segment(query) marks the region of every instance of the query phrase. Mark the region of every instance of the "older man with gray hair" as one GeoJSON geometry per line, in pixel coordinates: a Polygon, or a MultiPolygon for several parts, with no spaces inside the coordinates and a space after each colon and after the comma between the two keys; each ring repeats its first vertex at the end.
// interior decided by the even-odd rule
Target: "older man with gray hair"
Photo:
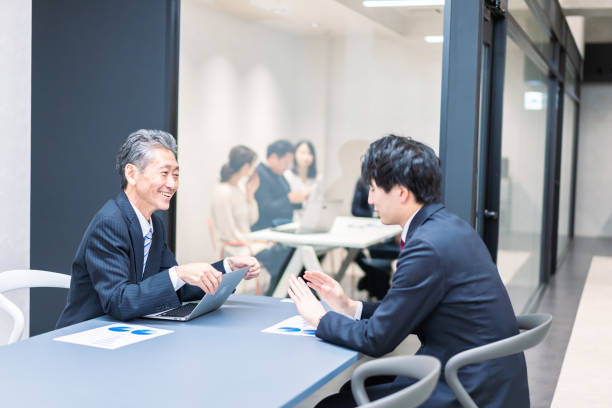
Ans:
{"type": "Polygon", "coordinates": [[[172,198],[178,188],[179,168],[176,158],[176,142],[173,136],[160,130],[139,130],[129,135],[121,147],[117,156],[117,169],[121,179],[122,190],[116,198],[108,201],[93,218],[85,232],[78,249],[72,267],[72,278],[66,306],[58,320],[57,327],[63,327],[106,314],[120,320],[127,320],[179,306],[184,301],[200,299],[205,293],[214,293],[221,281],[222,273],[249,266],[245,279],[258,277],[260,266],[254,257],[231,257],[213,264],[197,263],[178,265],[173,254],[167,246],[163,223],[155,211],[168,209],[172,198]]]}

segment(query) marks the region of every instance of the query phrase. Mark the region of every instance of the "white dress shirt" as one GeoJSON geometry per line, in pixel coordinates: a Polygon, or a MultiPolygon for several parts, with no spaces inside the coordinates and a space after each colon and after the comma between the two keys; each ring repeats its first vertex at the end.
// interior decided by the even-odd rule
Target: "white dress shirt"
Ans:
{"type": "MultiPolygon", "coordinates": [[[[407,234],[411,223],[416,214],[420,211],[420,209],[416,211],[415,212],[406,223],[402,232],[401,237],[402,242],[406,241],[407,234]]],[[[354,316],[352,317],[356,320],[360,320],[361,318],[362,313],[363,309],[363,304],[360,300],[358,303],[357,301],[357,308],[354,316]]]]}
{"type": "MultiPolygon", "coordinates": [[[[130,201],[130,203],[138,218],[142,231],[143,237],[151,230],[153,235],[153,225],[142,214],[130,201]]],[[[176,265],[168,269],[169,276],[172,284],[175,291],[179,290],[181,287],[185,285],[185,282],[179,278],[176,269],[176,265]]],[[[232,270],[227,259],[224,259],[223,264],[226,273],[232,272],[232,270]]],[[[147,265],[143,265],[143,269],[144,267],[147,265]]]]}

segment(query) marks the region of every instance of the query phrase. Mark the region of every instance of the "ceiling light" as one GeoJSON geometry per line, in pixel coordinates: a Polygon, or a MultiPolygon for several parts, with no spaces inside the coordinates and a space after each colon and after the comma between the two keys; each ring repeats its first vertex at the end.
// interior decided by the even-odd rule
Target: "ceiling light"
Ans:
{"type": "Polygon", "coordinates": [[[424,38],[427,43],[443,43],[443,36],[441,35],[427,35],[429,36],[425,36],[424,38]]]}
{"type": "Polygon", "coordinates": [[[430,6],[440,6],[444,5],[444,0],[366,0],[362,2],[364,7],[407,7],[430,6]]]}

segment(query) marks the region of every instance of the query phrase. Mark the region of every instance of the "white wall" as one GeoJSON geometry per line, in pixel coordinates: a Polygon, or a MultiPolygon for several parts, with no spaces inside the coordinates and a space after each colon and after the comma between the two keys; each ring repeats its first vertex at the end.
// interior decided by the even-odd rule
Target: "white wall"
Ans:
{"type": "Polygon", "coordinates": [[[347,213],[359,171],[359,162],[370,141],[391,132],[414,137],[438,149],[442,60],[442,44],[426,44],[422,35],[401,36],[383,28],[362,15],[341,7],[333,30],[290,29],[214,8],[205,2],[191,0],[182,2],[178,134],[181,183],[177,199],[177,258],[179,262],[210,260],[214,258],[205,222],[210,206],[209,193],[219,177],[219,171],[232,145],[245,144],[257,151],[263,161],[268,143],[280,138],[292,140],[311,139],[315,145],[320,172],[325,175],[328,196],[345,198],[347,213]]]}
{"type": "MultiPolygon", "coordinates": [[[[0,172],[3,176],[3,185],[0,191],[0,272],[13,269],[25,269],[29,268],[30,194],[30,122],[31,68],[31,0],[16,1],[12,0],[0,0],[0,126],[2,137],[2,149],[0,149],[0,172]]],[[[28,336],[29,320],[29,290],[9,292],[8,298],[16,303],[26,314],[25,335],[28,336]]],[[[13,322],[4,312],[0,312],[0,344],[6,343],[13,322]]]]}
{"type": "Polygon", "coordinates": [[[330,40],[330,56],[328,130],[326,142],[327,156],[328,195],[345,198],[348,209],[355,184],[360,172],[360,159],[370,142],[388,133],[410,136],[431,146],[438,153],[439,135],[442,62],[442,44],[426,44],[421,34],[400,39],[393,35],[384,35],[374,30],[366,35],[360,34],[335,37],[330,40]]]}
{"type": "Polygon", "coordinates": [[[186,1],[182,4],[181,19],[181,48],[179,98],[179,120],[178,137],[179,143],[180,187],[177,199],[177,259],[181,262],[212,260],[212,253],[205,222],[210,210],[210,191],[219,178],[220,167],[226,162],[230,148],[237,144],[245,144],[257,151],[261,161],[265,158],[265,149],[270,142],[282,138],[296,141],[300,138],[310,138],[321,153],[325,122],[325,69],[326,43],[323,38],[301,38],[252,24],[199,3],[186,1]]]}
{"type": "Polygon", "coordinates": [[[576,236],[599,237],[612,237],[612,162],[609,157],[612,150],[612,95],[612,84],[583,84],[581,88],[581,98],[578,151],[575,226],[575,232],[576,236]]]}

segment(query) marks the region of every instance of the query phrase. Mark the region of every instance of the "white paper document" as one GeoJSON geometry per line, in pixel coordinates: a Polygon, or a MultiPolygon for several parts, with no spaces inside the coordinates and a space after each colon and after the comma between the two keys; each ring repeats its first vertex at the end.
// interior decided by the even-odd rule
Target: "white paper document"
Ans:
{"type": "Polygon", "coordinates": [[[53,340],[112,350],[131,344],[147,340],[167,334],[172,333],[172,330],[159,329],[140,325],[117,323],[56,338],[53,340]]]}
{"type": "Polygon", "coordinates": [[[291,317],[261,331],[267,333],[280,334],[298,336],[306,336],[315,337],[316,329],[307,323],[299,314],[295,316],[291,317]]]}

